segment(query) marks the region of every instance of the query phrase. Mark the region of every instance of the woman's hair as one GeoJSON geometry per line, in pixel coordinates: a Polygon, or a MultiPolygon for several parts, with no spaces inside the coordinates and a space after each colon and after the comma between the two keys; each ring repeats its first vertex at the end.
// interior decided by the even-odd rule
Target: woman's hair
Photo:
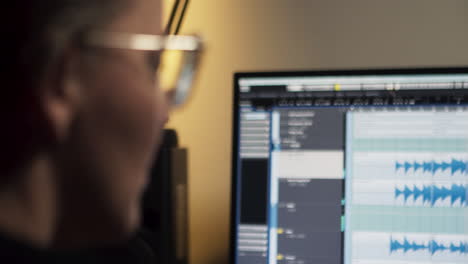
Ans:
{"type": "Polygon", "coordinates": [[[29,158],[41,139],[43,131],[38,117],[37,96],[39,86],[44,76],[45,71],[61,57],[65,49],[78,43],[80,36],[84,36],[89,31],[108,23],[133,1],[129,0],[12,0],[2,4],[0,19],[0,30],[1,34],[0,47],[0,79],[2,95],[0,105],[0,141],[0,186],[7,180],[6,176],[23,164],[29,158]]]}

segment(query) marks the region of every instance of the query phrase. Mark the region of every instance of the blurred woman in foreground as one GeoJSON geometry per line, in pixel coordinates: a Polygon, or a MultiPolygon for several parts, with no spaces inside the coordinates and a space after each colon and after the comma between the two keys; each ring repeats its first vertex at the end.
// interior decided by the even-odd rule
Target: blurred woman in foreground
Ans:
{"type": "Polygon", "coordinates": [[[172,106],[181,104],[187,96],[200,48],[199,40],[194,37],[164,37],[161,25],[161,0],[30,0],[26,1],[7,1],[2,9],[2,54],[1,67],[3,99],[0,112],[2,123],[1,133],[2,147],[0,163],[0,259],[8,258],[12,263],[40,261],[49,248],[76,249],[110,244],[127,239],[139,225],[141,195],[147,182],[147,175],[161,140],[162,130],[172,106]],[[174,75],[171,80],[159,67],[166,53],[175,52],[179,57],[166,66],[174,75]]]}

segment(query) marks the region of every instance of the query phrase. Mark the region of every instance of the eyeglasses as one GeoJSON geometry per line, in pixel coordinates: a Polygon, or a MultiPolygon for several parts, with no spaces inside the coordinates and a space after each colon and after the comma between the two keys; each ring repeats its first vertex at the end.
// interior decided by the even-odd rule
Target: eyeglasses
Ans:
{"type": "Polygon", "coordinates": [[[161,51],[160,56],[154,56],[156,66],[159,62],[156,73],[161,89],[171,95],[172,105],[174,107],[182,105],[188,99],[197,71],[200,62],[203,46],[201,38],[196,36],[180,36],[170,35],[166,36],[160,35],[133,34],[110,32],[91,33],[87,39],[86,44],[98,47],[147,51],[161,51]]]}

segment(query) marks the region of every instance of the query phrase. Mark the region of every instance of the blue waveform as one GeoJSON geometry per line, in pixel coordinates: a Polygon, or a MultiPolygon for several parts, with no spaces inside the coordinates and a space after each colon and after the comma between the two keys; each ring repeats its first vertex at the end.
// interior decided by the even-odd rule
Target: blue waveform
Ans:
{"type": "Polygon", "coordinates": [[[402,162],[395,162],[395,169],[397,170],[404,169],[405,173],[409,173],[408,172],[411,168],[415,171],[421,170],[424,172],[431,172],[433,175],[439,171],[445,171],[448,169],[450,169],[452,175],[460,171],[463,174],[468,174],[468,161],[456,160],[458,159],[452,159],[451,162],[438,162],[434,161],[416,162],[410,162],[406,161],[402,162]]]}
{"type": "Polygon", "coordinates": [[[433,207],[438,200],[443,200],[450,197],[452,206],[458,199],[462,205],[468,205],[467,196],[468,186],[454,184],[449,188],[443,187],[439,187],[434,185],[428,186],[424,186],[421,188],[414,186],[411,188],[406,185],[403,189],[395,188],[395,198],[403,196],[406,203],[411,196],[415,202],[418,198],[422,197],[424,203],[430,203],[433,207]]]}
{"type": "Polygon", "coordinates": [[[396,252],[402,250],[405,254],[409,251],[415,252],[420,251],[429,251],[433,255],[438,252],[442,252],[447,251],[447,252],[463,254],[468,254],[468,243],[464,242],[459,242],[458,244],[452,243],[448,245],[432,240],[426,243],[410,242],[405,236],[403,242],[390,238],[390,253],[396,252]]]}

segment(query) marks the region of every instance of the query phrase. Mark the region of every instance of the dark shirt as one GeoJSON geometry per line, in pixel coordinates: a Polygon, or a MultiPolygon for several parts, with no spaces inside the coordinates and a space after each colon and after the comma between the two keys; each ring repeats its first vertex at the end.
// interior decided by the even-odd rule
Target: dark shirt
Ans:
{"type": "Polygon", "coordinates": [[[0,233],[0,263],[11,263],[26,264],[30,263],[39,264],[52,264],[65,263],[69,264],[78,263],[112,263],[145,264],[150,263],[154,264],[156,260],[154,253],[151,248],[140,236],[136,236],[125,244],[113,247],[75,251],[58,251],[42,249],[38,248],[26,243],[17,241],[6,235],[0,233]]]}
{"type": "Polygon", "coordinates": [[[6,235],[0,233],[0,258],[2,263],[17,263],[21,264],[26,263],[52,263],[53,256],[48,251],[37,248],[32,245],[22,242],[17,241],[6,235]]]}

